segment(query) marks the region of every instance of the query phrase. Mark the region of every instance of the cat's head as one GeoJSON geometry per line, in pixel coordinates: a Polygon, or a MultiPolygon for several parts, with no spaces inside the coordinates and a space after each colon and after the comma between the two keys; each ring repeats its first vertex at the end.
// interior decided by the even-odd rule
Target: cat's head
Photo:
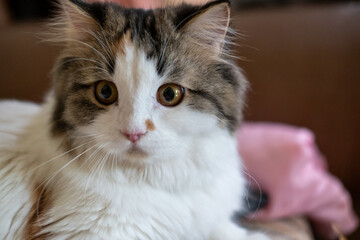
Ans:
{"type": "Polygon", "coordinates": [[[56,136],[65,136],[72,148],[81,139],[85,139],[94,150],[100,150],[116,156],[119,160],[146,162],[149,156],[153,159],[170,159],[181,152],[188,151],[193,147],[194,143],[218,133],[233,135],[240,121],[246,82],[240,71],[229,59],[229,27],[230,15],[229,2],[225,0],[214,1],[201,6],[182,5],[151,10],[133,9],[126,9],[112,3],[95,3],[91,4],[78,0],[61,2],[62,13],[53,26],[55,33],[53,40],[64,43],[64,49],[59,58],[53,72],[55,105],[52,118],[52,134],[56,136]]]}

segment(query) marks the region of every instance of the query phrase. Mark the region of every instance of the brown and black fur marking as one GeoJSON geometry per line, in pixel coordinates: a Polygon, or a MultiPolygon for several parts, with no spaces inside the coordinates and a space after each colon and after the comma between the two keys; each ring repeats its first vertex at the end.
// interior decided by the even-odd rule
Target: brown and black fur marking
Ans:
{"type": "MultiPolygon", "coordinates": [[[[95,82],[99,80],[111,80],[115,69],[116,55],[121,53],[125,43],[125,39],[129,33],[131,43],[144,51],[149,59],[154,59],[157,63],[157,71],[160,76],[166,75],[166,82],[173,82],[183,86],[187,89],[183,104],[187,104],[190,108],[215,115],[223,126],[233,133],[241,120],[241,112],[247,83],[240,71],[225,54],[219,54],[215,59],[209,48],[202,48],[193,41],[186,30],[198,16],[204,14],[209,9],[220,4],[229,4],[228,0],[219,0],[200,6],[181,5],[181,6],[150,10],[136,9],[127,9],[113,3],[88,3],[78,0],[71,0],[74,8],[85,13],[86,17],[81,21],[88,21],[89,32],[81,28],[73,30],[80,33],[76,41],[66,40],[68,36],[64,37],[65,47],[55,66],[53,73],[55,84],[55,93],[56,105],[53,113],[52,122],[53,126],[52,131],[54,135],[70,132],[78,126],[89,124],[98,115],[110,107],[100,105],[94,100],[92,88],[95,82]],[[87,61],[82,59],[92,59],[87,61]]],[[[224,49],[229,47],[224,45],[224,49]]]]}
{"type": "Polygon", "coordinates": [[[51,235],[51,233],[41,233],[42,227],[42,220],[45,216],[46,212],[50,207],[50,193],[48,190],[38,187],[34,188],[32,200],[33,203],[28,216],[28,220],[26,224],[24,235],[24,240],[43,240],[48,239],[51,235]]]}

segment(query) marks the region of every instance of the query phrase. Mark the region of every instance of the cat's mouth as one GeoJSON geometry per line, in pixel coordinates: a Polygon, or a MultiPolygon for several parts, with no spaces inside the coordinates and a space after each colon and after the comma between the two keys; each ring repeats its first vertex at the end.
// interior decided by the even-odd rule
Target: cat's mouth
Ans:
{"type": "Polygon", "coordinates": [[[134,157],[139,157],[143,158],[148,156],[148,154],[141,148],[134,144],[127,150],[127,154],[134,157]]]}

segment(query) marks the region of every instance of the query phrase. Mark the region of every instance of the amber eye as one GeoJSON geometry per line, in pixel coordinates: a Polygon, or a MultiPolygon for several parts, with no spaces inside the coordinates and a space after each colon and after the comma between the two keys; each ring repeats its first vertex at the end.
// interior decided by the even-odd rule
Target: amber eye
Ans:
{"type": "Polygon", "coordinates": [[[164,84],[158,89],[157,94],[157,98],[158,102],[164,106],[170,107],[178,105],[182,100],[184,95],[184,91],[185,91],[183,87],[179,85],[175,84],[164,84]]]}
{"type": "Polygon", "coordinates": [[[115,102],[118,98],[118,92],[116,87],[115,84],[109,81],[102,80],[102,81],[97,82],[95,88],[95,96],[97,100],[98,101],[102,104],[105,105],[109,105],[115,102]]]}

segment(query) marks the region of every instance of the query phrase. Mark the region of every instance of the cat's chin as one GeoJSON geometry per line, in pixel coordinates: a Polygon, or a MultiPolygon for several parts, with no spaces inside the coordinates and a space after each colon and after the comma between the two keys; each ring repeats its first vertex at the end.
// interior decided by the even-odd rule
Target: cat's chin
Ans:
{"type": "Polygon", "coordinates": [[[128,157],[139,158],[144,158],[148,157],[148,154],[144,149],[139,147],[140,146],[135,145],[131,145],[131,147],[130,148],[126,150],[126,155],[130,156],[128,157]]]}

